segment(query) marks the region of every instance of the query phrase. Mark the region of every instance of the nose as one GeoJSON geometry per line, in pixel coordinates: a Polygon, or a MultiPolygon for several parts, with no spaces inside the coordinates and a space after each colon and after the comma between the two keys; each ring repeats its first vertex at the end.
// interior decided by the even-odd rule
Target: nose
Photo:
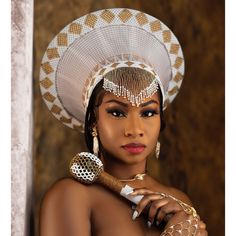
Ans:
{"type": "Polygon", "coordinates": [[[124,133],[126,137],[139,137],[137,136],[142,137],[144,134],[144,129],[143,124],[141,118],[142,117],[132,116],[128,118],[124,129],[124,133]]]}

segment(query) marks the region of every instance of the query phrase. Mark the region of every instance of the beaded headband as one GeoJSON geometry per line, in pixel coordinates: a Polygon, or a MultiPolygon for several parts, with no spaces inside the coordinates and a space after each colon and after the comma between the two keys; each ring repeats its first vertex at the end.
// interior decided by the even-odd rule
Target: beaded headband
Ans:
{"type": "Polygon", "coordinates": [[[86,15],[77,19],[65,27],[50,43],[43,57],[40,70],[40,86],[42,95],[46,104],[55,117],[68,127],[83,131],[86,111],[91,94],[96,85],[104,78],[103,88],[113,93],[118,96],[126,97],[134,105],[138,105],[146,98],[150,96],[160,88],[163,96],[163,108],[165,109],[169,103],[173,101],[179,90],[181,85],[184,73],[184,60],[180,44],[170,29],[159,20],[145,13],[135,10],[119,8],[115,8],[97,11],[86,15]],[[143,77],[143,82],[137,82],[133,89],[127,84],[133,84],[124,80],[126,75],[118,75],[124,68],[135,68],[143,77]]]}

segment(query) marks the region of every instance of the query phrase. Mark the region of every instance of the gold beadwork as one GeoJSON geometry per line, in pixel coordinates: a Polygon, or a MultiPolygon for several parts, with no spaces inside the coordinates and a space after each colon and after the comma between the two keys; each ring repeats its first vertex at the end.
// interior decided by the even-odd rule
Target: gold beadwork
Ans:
{"type": "Polygon", "coordinates": [[[60,57],[58,52],[57,48],[48,48],[46,52],[47,52],[47,55],[50,60],[55,58],[59,58],[60,57]]]}
{"type": "Polygon", "coordinates": [[[69,32],[75,34],[80,34],[82,30],[82,25],[81,25],[77,23],[71,23],[69,26],[69,32]]]}
{"type": "Polygon", "coordinates": [[[53,82],[47,77],[41,81],[40,82],[41,85],[46,89],[47,89],[53,85],[53,82]]]}
{"type": "Polygon", "coordinates": [[[97,16],[93,14],[88,14],[85,20],[85,25],[90,26],[88,27],[94,28],[95,25],[97,21],[97,16]]]}
{"type": "Polygon", "coordinates": [[[179,91],[179,88],[176,86],[174,87],[170,90],[168,91],[168,95],[172,96],[173,95],[179,91]]]}
{"type": "Polygon", "coordinates": [[[174,67],[177,69],[179,69],[179,68],[183,62],[183,58],[179,57],[177,57],[175,61],[174,67]]]}
{"type": "Polygon", "coordinates": [[[72,119],[73,118],[67,118],[63,116],[61,116],[60,119],[61,122],[66,123],[71,123],[72,119]]]}
{"type": "Polygon", "coordinates": [[[146,14],[145,14],[141,12],[137,13],[139,14],[135,14],[137,15],[135,16],[140,26],[141,25],[142,26],[143,25],[149,22],[148,21],[146,14]]]}
{"type": "Polygon", "coordinates": [[[46,74],[49,74],[53,72],[54,71],[49,62],[46,62],[41,65],[41,66],[43,70],[46,74]]]}
{"type": "Polygon", "coordinates": [[[163,33],[163,39],[165,43],[168,42],[170,42],[171,38],[171,34],[170,30],[164,30],[163,33]]]}
{"type": "Polygon", "coordinates": [[[129,61],[125,63],[125,64],[129,66],[129,67],[135,63],[129,61]]]}
{"type": "Polygon", "coordinates": [[[183,75],[178,72],[177,72],[174,78],[174,81],[177,83],[183,79],[183,75]]]}
{"type": "Polygon", "coordinates": [[[128,9],[124,9],[118,14],[120,15],[118,15],[122,22],[124,23],[130,19],[132,15],[132,14],[128,9]]]}
{"type": "Polygon", "coordinates": [[[46,92],[47,93],[43,94],[43,98],[46,100],[50,102],[55,102],[53,101],[57,98],[51,94],[52,93],[46,92]]]}
{"type": "Polygon", "coordinates": [[[56,114],[60,114],[60,113],[62,109],[58,106],[54,104],[53,105],[51,109],[52,112],[56,114]]]}
{"type": "Polygon", "coordinates": [[[106,9],[106,10],[103,11],[101,15],[102,20],[103,19],[108,23],[110,23],[114,20],[115,16],[112,12],[106,9]]]}
{"type": "Polygon", "coordinates": [[[68,42],[67,41],[67,34],[65,33],[59,33],[57,37],[57,40],[58,46],[67,46],[68,42]]]}
{"type": "Polygon", "coordinates": [[[161,25],[160,21],[156,20],[150,23],[150,25],[151,31],[154,32],[161,30],[161,25]]]}
{"type": "Polygon", "coordinates": [[[180,46],[177,44],[171,44],[170,53],[173,54],[177,54],[179,50],[180,46]]]}

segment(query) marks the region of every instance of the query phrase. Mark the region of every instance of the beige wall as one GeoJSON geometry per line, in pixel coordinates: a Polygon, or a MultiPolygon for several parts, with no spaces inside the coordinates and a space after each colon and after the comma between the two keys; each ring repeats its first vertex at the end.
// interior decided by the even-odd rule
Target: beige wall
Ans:
{"type": "Polygon", "coordinates": [[[12,90],[12,101],[11,105],[12,119],[12,141],[11,178],[11,203],[12,207],[11,216],[11,231],[13,236],[18,236],[29,235],[30,217],[32,194],[32,155],[33,121],[32,123],[33,113],[32,107],[33,103],[32,94],[33,93],[32,82],[33,39],[33,0],[12,0],[12,64],[12,69],[11,73],[12,78],[11,82],[12,90]]]}
{"type": "Polygon", "coordinates": [[[180,93],[165,113],[168,126],[161,136],[161,156],[158,162],[154,158],[149,161],[149,170],[152,175],[163,182],[180,188],[190,196],[199,213],[207,224],[209,231],[209,235],[224,235],[224,1],[220,0],[213,1],[197,0],[133,0],[129,1],[103,0],[98,1],[86,0],[35,0],[34,35],[34,116],[35,120],[34,145],[34,208],[36,232],[37,228],[39,205],[43,195],[50,185],[58,179],[68,175],[68,163],[75,154],[85,149],[85,144],[82,135],[60,124],[48,111],[40,95],[38,79],[40,62],[49,43],[58,32],[67,24],[73,20],[89,12],[104,8],[117,7],[127,7],[137,9],[157,17],[173,30],[182,45],[186,62],[186,73],[180,93]]]}

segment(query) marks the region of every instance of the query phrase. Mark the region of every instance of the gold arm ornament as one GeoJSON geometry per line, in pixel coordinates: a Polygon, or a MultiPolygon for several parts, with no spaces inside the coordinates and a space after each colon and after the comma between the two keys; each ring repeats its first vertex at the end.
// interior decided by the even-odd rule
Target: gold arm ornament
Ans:
{"type": "Polygon", "coordinates": [[[172,196],[164,193],[158,193],[164,198],[168,197],[174,200],[181,206],[185,213],[191,216],[190,218],[185,221],[181,222],[178,223],[169,227],[162,232],[161,236],[173,236],[177,235],[182,236],[182,235],[187,236],[195,236],[197,232],[198,226],[198,222],[200,218],[195,209],[191,206],[172,196]]]}

